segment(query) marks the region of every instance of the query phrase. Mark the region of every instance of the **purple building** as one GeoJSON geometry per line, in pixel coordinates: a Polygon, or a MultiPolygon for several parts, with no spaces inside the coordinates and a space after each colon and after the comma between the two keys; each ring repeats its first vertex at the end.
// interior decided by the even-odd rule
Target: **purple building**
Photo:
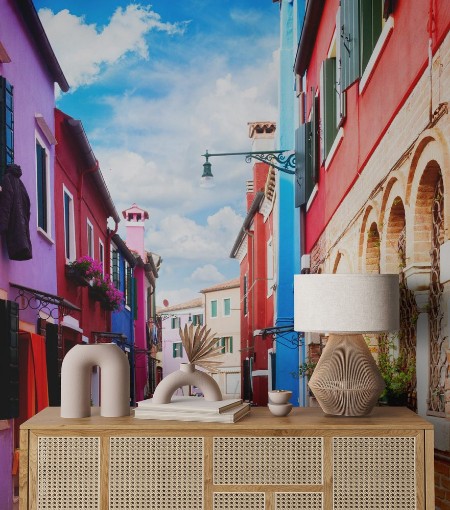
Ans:
{"type": "MultiPolygon", "coordinates": [[[[56,295],[56,256],[54,240],[55,224],[53,189],[54,148],[56,141],[54,135],[54,111],[55,103],[54,84],[57,83],[62,91],[67,91],[69,87],[51,47],[31,0],[0,0],[0,183],[3,187],[0,197],[0,202],[6,198],[8,178],[4,177],[6,165],[13,163],[20,165],[22,172],[21,180],[30,200],[29,238],[32,248],[32,258],[27,260],[15,260],[15,258],[29,258],[29,254],[12,254],[6,243],[12,229],[10,220],[8,230],[0,238],[0,375],[1,392],[0,403],[0,499],[2,510],[12,509],[15,482],[12,472],[14,449],[18,444],[18,420],[9,419],[19,415],[19,408],[24,405],[19,399],[17,390],[19,373],[18,358],[19,346],[36,339],[37,348],[39,331],[46,326],[44,321],[57,323],[63,304],[56,295]],[[29,336],[22,341],[19,330],[29,336]]],[[[43,388],[36,387],[35,401],[43,397],[43,388]]]]}

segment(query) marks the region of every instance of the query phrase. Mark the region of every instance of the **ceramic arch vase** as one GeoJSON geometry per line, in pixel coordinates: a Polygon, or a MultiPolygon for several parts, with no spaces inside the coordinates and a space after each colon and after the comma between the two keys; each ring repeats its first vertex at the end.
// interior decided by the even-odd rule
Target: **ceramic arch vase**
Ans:
{"type": "Polygon", "coordinates": [[[201,390],[206,401],[222,401],[222,396],[221,391],[216,381],[209,375],[201,371],[196,369],[194,364],[186,363],[180,363],[180,370],[170,374],[159,383],[154,393],[152,402],[156,404],[163,404],[170,403],[172,396],[177,389],[183,386],[196,386],[201,390]]]}

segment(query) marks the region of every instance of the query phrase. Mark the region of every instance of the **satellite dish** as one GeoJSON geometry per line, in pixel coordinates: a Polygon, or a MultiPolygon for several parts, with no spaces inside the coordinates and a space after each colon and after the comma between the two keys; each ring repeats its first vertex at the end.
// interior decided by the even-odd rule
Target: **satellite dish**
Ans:
{"type": "Polygon", "coordinates": [[[169,301],[166,299],[164,299],[163,302],[164,307],[168,307],[169,305],[169,301]]]}

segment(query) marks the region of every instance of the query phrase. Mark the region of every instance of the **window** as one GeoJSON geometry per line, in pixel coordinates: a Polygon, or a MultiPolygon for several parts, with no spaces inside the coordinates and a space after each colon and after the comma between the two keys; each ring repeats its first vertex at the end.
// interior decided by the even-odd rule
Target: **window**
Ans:
{"type": "Polygon", "coordinates": [[[221,353],[222,354],[229,354],[233,352],[233,339],[230,335],[230,337],[222,337],[217,339],[217,346],[222,348],[221,353]]]}
{"type": "Polygon", "coordinates": [[[274,239],[270,238],[267,243],[266,248],[266,267],[267,289],[267,296],[271,296],[273,294],[274,274],[274,257],[273,244],[273,240],[274,239]]]}
{"type": "Polygon", "coordinates": [[[223,306],[224,316],[230,316],[231,314],[231,299],[229,298],[225,298],[223,301],[223,306]]]}
{"type": "Polygon", "coordinates": [[[131,308],[132,304],[133,289],[132,274],[132,269],[127,261],[125,261],[125,288],[124,286],[125,294],[125,303],[127,307],[131,308]]]}
{"type": "Polygon", "coordinates": [[[65,255],[67,261],[74,261],[76,257],[75,236],[74,209],[74,204],[73,197],[67,189],[63,187],[64,215],[64,227],[65,249],[65,255]]]}
{"type": "Polygon", "coordinates": [[[244,275],[243,282],[243,310],[244,316],[247,315],[248,311],[247,289],[247,275],[244,275]]]}
{"type": "Polygon", "coordinates": [[[50,204],[49,195],[50,197],[49,188],[49,159],[47,151],[44,144],[37,139],[36,140],[36,165],[37,187],[37,205],[38,227],[48,234],[50,234],[50,204]]]}
{"type": "Polygon", "coordinates": [[[341,62],[342,66],[341,73],[342,89],[345,90],[357,79],[362,75],[368,64],[382,31],[384,22],[392,12],[394,7],[394,2],[391,0],[373,0],[369,2],[357,0],[341,0],[341,18],[339,23],[340,47],[341,62]]]}
{"type": "Polygon", "coordinates": [[[120,289],[120,279],[119,258],[119,253],[117,249],[118,248],[112,247],[111,260],[111,269],[112,281],[114,285],[117,289],[120,289]]]}
{"type": "Polygon", "coordinates": [[[216,318],[217,316],[217,300],[212,300],[211,303],[211,316],[212,318],[216,318]]]}
{"type": "Polygon", "coordinates": [[[178,317],[172,317],[171,320],[171,329],[178,329],[180,326],[180,318],[178,317]]]}
{"type": "Polygon", "coordinates": [[[0,184],[7,165],[14,163],[14,118],[13,95],[13,87],[4,77],[0,77],[0,184]]]}
{"type": "Polygon", "coordinates": [[[318,114],[318,97],[314,96],[311,114],[311,121],[305,123],[299,126],[295,133],[295,143],[296,165],[295,174],[296,178],[295,199],[295,206],[299,207],[307,203],[314,189],[315,185],[318,181],[319,172],[318,151],[318,127],[319,123],[318,114]]]}
{"type": "Polygon", "coordinates": [[[92,224],[88,219],[87,222],[87,253],[89,257],[94,258],[94,229],[92,224]]]}
{"type": "Polygon", "coordinates": [[[199,326],[203,325],[203,314],[194,314],[192,317],[192,322],[194,326],[201,325],[199,326]]]}
{"type": "Polygon", "coordinates": [[[102,241],[100,239],[99,241],[99,261],[101,265],[103,274],[104,274],[104,245],[102,241]]]}
{"type": "Polygon", "coordinates": [[[175,342],[177,343],[173,343],[173,358],[182,358],[183,354],[183,350],[182,343],[180,342],[175,342]]]}

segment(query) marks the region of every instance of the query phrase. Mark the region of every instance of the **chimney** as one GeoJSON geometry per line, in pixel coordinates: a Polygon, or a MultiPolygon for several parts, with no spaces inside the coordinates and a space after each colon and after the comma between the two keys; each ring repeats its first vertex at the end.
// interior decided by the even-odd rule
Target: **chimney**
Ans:
{"type": "Polygon", "coordinates": [[[276,123],[272,121],[267,121],[265,122],[252,122],[248,123],[249,129],[249,136],[252,140],[252,152],[270,151],[274,150],[274,139],[276,128],[276,123]]]}
{"type": "Polygon", "coordinates": [[[138,253],[145,262],[146,259],[146,253],[144,247],[144,240],[145,228],[144,221],[150,218],[148,212],[140,208],[135,203],[128,209],[121,212],[126,221],[126,243],[129,249],[138,253]]]}

